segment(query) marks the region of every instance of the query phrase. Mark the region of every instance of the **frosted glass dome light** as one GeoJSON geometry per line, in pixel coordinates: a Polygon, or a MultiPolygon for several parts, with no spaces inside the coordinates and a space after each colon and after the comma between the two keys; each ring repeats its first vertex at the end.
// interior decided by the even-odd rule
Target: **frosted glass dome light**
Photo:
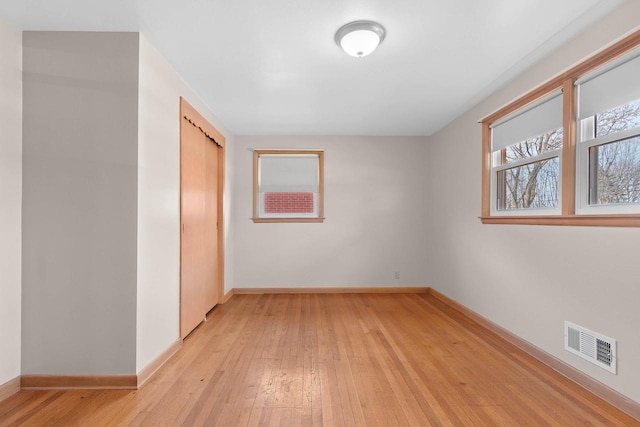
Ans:
{"type": "Polygon", "coordinates": [[[380,24],[370,21],[354,21],[343,26],[336,32],[335,41],[345,52],[351,56],[360,58],[368,55],[372,53],[384,39],[385,35],[385,30],[380,24]]]}

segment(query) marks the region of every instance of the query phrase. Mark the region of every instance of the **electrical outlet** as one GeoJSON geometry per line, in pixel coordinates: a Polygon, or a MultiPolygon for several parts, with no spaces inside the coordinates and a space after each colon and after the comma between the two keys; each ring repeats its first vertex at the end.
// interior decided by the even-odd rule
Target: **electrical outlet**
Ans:
{"type": "Polygon", "coordinates": [[[400,279],[400,273],[401,272],[398,271],[394,272],[394,279],[400,279]]]}

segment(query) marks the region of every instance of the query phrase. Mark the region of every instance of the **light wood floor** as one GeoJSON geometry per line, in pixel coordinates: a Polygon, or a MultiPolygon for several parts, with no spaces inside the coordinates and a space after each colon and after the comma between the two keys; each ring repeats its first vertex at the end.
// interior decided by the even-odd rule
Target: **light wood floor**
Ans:
{"type": "Polygon", "coordinates": [[[23,391],[0,403],[0,425],[113,426],[131,425],[172,426],[184,425],[253,426],[387,426],[595,426],[604,425],[631,426],[640,424],[428,295],[341,294],[332,295],[236,295],[228,303],[213,310],[209,319],[185,340],[184,347],[139,391],[23,391]]]}

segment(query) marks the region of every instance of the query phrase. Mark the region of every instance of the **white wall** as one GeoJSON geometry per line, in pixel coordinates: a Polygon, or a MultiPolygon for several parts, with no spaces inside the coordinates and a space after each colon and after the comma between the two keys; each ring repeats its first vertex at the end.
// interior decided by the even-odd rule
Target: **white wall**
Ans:
{"type": "Polygon", "coordinates": [[[137,343],[136,368],[138,372],[179,338],[180,205],[179,200],[180,189],[179,98],[183,97],[226,137],[227,169],[225,196],[225,289],[233,288],[232,262],[233,258],[230,235],[231,176],[233,161],[233,137],[222,125],[218,119],[144,37],[140,35],[139,85],[138,180],[138,234],[137,343]]]}
{"type": "Polygon", "coordinates": [[[430,138],[428,161],[429,170],[428,189],[431,200],[428,217],[431,225],[428,257],[424,259],[429,263],[429,285],[555,356],[640,403],[640,335],[637,330],[640,323],[640,272],[638,268],[640,228],[567,227],[504,225],[484,225],[480,224],[481,130],[478,120],[606,45],[637,26],[640,13],[640,1],[627,3],[584,33],[575,38],[442,130],[430,138]],[[563,350],[563,320],[572,321],[618,340],[618,376],[611,374],[563,350]]]}
{"type": "Polygon", "coordinates": [[[425,185],[426,177],[426,139],[401,137],[237,136],[235,148],[236,163],[235,172],[234,222],[235,226],[235,287],[327,287],[426,286],[424,263],[427,245],[424,238],[427,221],[424,214],[427,202],[425,185]],[[253,223],[250,219],[252,215],[253,154],[251,150],[262,148],[316,148],[325,150],[325,223],[253,223]],[[394,279],[394,271],[400,271],[400,279],[394,279]]]}
{"type": "Polygon", "coordinates": [[[136,314],[137,139],[138,35],[132,33],[53,32],[23,32],[24,79],[23,102],[23,213],[22,374],[135,374],[136,314]]]}
{"type": "Polygon", "coordinates": [[[0,201],[0,291],[0,355],[0,385],[20,375],[21,339],[21,213],[22,187],[22,32],[0,19],[0,201]]]}

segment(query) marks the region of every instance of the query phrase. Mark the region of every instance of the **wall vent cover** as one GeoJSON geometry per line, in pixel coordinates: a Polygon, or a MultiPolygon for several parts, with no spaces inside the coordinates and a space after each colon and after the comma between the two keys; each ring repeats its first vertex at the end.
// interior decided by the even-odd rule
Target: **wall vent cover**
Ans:
{"type": "Polygon", "coordinates": [[[616,374],[616,342],[615,340],[569,322],[565,320],[564,327],[564,339],[565,349],[593,363],[610,372],[616,374]]]}

